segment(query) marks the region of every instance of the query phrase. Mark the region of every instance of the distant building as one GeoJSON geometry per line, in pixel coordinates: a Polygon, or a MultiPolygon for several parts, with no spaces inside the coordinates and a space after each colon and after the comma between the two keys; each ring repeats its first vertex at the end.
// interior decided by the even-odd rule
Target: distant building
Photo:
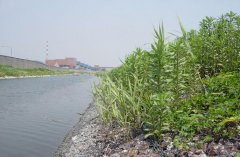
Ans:
{"type": "Polygon", "coordinates": [[[77,59],[75,58],[64,58],[66,59],[62,59],[48,60],[47,58],[46,63],[47,65],[52,66],[66,68],[75,69],[77,65],[77,59]]]}

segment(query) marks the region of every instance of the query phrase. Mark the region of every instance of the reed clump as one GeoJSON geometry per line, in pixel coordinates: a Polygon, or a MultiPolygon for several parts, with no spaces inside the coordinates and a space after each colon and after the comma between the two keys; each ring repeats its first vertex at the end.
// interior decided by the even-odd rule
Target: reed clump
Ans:
{"type": "Polygon", "coordinates": [[[208,141],[223,138],[231,138],[239,134],[240,130],[240,43],[240,16],[232,12],[230,12],[218,18],[207,17],[200,22],[200,29],[187,32],[179,21],[179,24],[182,32],[173,42],[166,42],[164,34],[164,27],[162,26],[154,30],[155,33],[154,40],[149,51],[138,48],[131,54],[126,57],[121,66],[114,69],[103,76],[99,85],[94,88],[94,92],[98,109],[101,114],[103,120],[108,123],[117,123],[121,126],[131,129],[142,129],[146,137],[150,137],[159,142],[168,132],[172,134],[174,144],[178,147],[188,147],[188,143],[192,141],[195,136],[200,136],[200,141],[208,141]]]}

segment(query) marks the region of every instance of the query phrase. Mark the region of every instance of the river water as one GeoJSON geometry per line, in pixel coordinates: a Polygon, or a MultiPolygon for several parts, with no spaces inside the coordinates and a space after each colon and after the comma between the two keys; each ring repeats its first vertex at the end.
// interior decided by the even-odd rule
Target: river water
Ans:
{"type": "Polygon", "coordinates": [[[78,76],[58,76],[38,78],[13,79],[9,80],[0,80],[0,157],[51,157],[61,143],[65,135],[79,119],[79,113],[83,113],[88,106],[92,99],[91,89],[93,82],[97,82],[97,78],[89,75],[82,75],[78,76]]]}

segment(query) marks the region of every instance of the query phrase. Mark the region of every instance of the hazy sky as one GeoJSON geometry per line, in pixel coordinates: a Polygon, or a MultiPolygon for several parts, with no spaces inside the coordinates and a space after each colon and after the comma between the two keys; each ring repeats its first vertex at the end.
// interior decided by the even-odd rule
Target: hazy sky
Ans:
{"type": "MultiPolygon", "coordinates": [[[[206,16],[212,16],[217,17],[226,12],[233,11],[238,14],[240,13],[240,1],[238,0],[151,0],[0,0],[0,45],[6,45],[11,47],[13,51],[13,56],[35,60],[44,61],[46,57],[46,41],[49,41],[49,59],[71,57],[75,57],[80,61],[91,65],[110,66],[116,66],[121,64],[120,60],[130,53],[137,47],[147,48],[146,43],[153,41],[153,27],[157,27],[163,20],[166,32],[177,33],[179,29],[177,17],[179,17],[187,30],[191,28],[198,28],[199,21],[206,16]]],[[[0,54],[5,55],[10,55],[10,48],[6,48],[0,47],[0,54]]]]}

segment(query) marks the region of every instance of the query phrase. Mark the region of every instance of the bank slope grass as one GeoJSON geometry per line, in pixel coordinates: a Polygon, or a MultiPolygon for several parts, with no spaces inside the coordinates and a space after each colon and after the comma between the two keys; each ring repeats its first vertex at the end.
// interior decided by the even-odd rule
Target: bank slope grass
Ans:
{"type": "Polygon", "coordinates": [[[151,44],[151,50],[149,51],[138,48],[131,54],[127,56],[122,65],[103,76],[99,85],[94,90],[97,106],[101,114],[104,121],[108,123],[116,123],[131,130],[142,129],[146,137],[150,137],[159,142],[165,136],[171,136],[175,146],[188,148],[194,137],[199,137],[198,143],[227,138],[234,138],[240,131],[240,29],[240,17],[232,12],[230,12],[218,18],[207,17],[200,22],[200,31],[193,30],[186,32],[180,22],[182,35],[176,37],[175,41],[169,42],[165,41],[163,25],[155,30],[155,34],[154,43],[151,44]]]}
{"type": "Polygon", "coordinates": [[[14,77],[25,76],[35,76],[52,75],[69,74],[73,72],[68,71],[64,71],[52,70],[41,68],[25,69],[14,68],[10,66],[4,65],[0,65],[0,77],[5,77],[10,76],[14,77]]]}

